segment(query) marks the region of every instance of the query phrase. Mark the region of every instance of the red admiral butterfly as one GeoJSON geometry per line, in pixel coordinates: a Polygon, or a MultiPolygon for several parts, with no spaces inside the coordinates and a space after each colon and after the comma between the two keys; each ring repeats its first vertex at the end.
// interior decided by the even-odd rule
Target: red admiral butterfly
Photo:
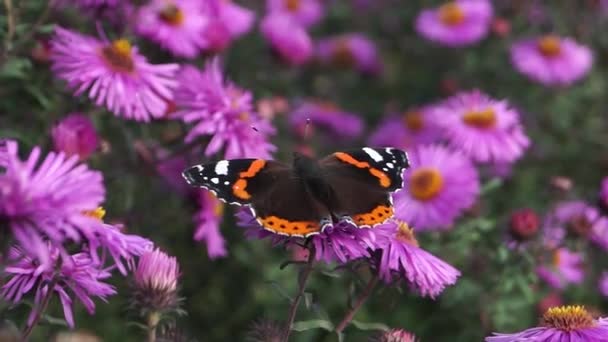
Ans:
{"type": "Polygon", "coordinates": [[[394,215],[391,194],[403,187],[402,171],[410,166],[405,152],[395,148],[365,148],[344,152],[337,152],[318,161],[298,153],[294,153],[293,166],[289,166],[280,162],[261,159],[246,159],[222,160],[215,163],[195,165],[185,170],[182,175],[190,185],[208,189],[223,201],[233,204],[250,206],[253,214],[264,228],[278,234],[291,236],[306,237],[320,232],[331,223],[346,220],[360,227],[371,227],[384,222],[394,215]]]}

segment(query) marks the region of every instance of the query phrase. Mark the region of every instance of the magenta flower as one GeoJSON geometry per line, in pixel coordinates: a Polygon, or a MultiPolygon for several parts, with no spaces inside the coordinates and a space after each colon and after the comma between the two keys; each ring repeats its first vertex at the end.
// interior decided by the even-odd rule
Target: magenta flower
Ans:
{"type": "Polygon", "coordinates": [[[390,330],[380,332],[375,337],[370,340],[370,342],[416,342],[417,340],[414,334],[402,329],[388,329],[390,330]]]}
{"type": "Polygon", "coordinates": [[[419,107],[419,108],[407,110],[400,116],[392,115],[383,120],[369,138],[369,144],[373,146],[389,146],[407,149],[417,145],[436,143],[441,137],[441,131],[435,121],[436,119],[428,109],[427,107],[419,107]]]}
{"type": "Polygon", "coordinates": [[[433,109],[433,113],[436,117],[436,122],[443,128],[445,137],[449,142],[451,146],[462,151],[476,162],[512,162],[521,157],[530,143],[521,126],[518,112],[510,107],[506,101],[497,101],[490,98],[478,90],[461,93],[453,96],[438,105],[433,109]]]}
{"type": "Polygon", "coordinates": [[[320,62],[324,64],[329,64],[346,67],[352,67],[365,74],[376,74],[381,71],[382,65],[375,43],[364,35],[360,33],[350,33],[321,40],[318,42],[316,55],[320,62]]]}
{"type": "Polygon", "coordinates": [[[198,191],[198,200],[200,209],[194,218],[197,227],[193,237],[197,241],[203,241],[206,243],[208,256],[212,259],[227,256],[227,251],[225,245],[225,241],[220,231],[220,226],[223,216],[224,208],[224,204],[219,200],[209,191],[202,189],[198,191]]]}
{"type": "Polygon", "coordinates": [[[415,27],[417,32],[424,37],[430,40],[449,47],[460,47],[470,45],[476,43],[486,37],[490,29],[493,16],[493,10],[490,2],[486,0],[457,0],[448,2],[437,8],[423,10],[418,16],[415,23],[415,27]]]}
{"type": "Polygon", "coordinates": [[[288,64],[297,66],[306,63],[311,57],[313,53],[313,42],[305,28],[296,23],[289,15],[278,13],[270,13],[262,20],[261,27],[262,34],[276,53],[288,64]]]}
{"type": "Polygon", "coordinates": [[[331,102],[315,101],[306,101],[294,109],[289,118],[290,124],[300,132],[304,132],[307,120],[310,120],[311,129],[320,128],[327,132],[329,136],[340,138],[354,138],[360,135],[363,130],[363,122],[357,114],[351,113],[341,109],[331,102]]]}
{"type": "Polygon", "coordinates": [[[140,55],[136,47],[132,47],[127,40],[121,39],[110,42],[83,35],[57,26],[52,42],[52,69],[58,77],[67,81],[69,87],[75,90],[75,94],[79,95],[87,91],[91,99],[99,106],[104,106],[118,116],[145,122],[164,116],[167,108],[167,101],[173,99],[173,91],[177,83],[174,79],[174,75],[178,68],[177,64],[152,65],[147,62],[144,56],[140,55]]]}
{"type": "Polygon", "coordinates": [[[565,248],[554,250],[551,263],[543,265],[537,267],[536,271],[538,276],[546,282],[553,288],[563,290],[568,284],[580,284],[584,281],[583,258],[581,253],[572,252],[565,248]]]}
{"type": "Polygon", "coordinates": [[[11,247],[8,256],[8,265],[4,270],[5,275],[11,277],[2,287],[0,294],[3,298],[16,304],[22,301],[23,297],[31,292],[35,292],[34,299],[35,306],[28,320],[28,324],[32,323],[39,307],[49,291],[53,291],[59,298],[63,308],[64,316],[68,325],[73,328],[75,325],[72,308],[74,298],[78,299],[91,315],[95,312],[95,305],[91,297],[97,297],[105,301],[110,296],[116,294],[114,287],[101,281],[110,277],[110,272],[92,259],[88,253],[79,253],[72,255],[63,255],[59,249],[49,246],[47,253],[50,257],[50,263],[46,265],[39,263],[18,247],[11,247]]]}
{"type": "Polygon", "coordinates": [[[180,274],[179,265],[176,258],[168,255],[158,249],[154,249],[156,250],[147,252],[141,256],[134,274],[133,302],[132,306],[140,309],[142,314],[146,315],[151,312],[164,312],[178,309],[180,299],[178,296],[178,281],[180,274]]]}
{"type": "Polygon", "coordinates": [[[405,222],[394,220],[374,228],[373,230],[376,235],[386,237],[385,244],[381,245],[382,255],[378,270],[380,277],[387,283],[402,279],[407,281],[412,288],[423,296],[434,298],[442,292],[447,286],[455,284],[460,272],[455,268],[424,250],[420,248],[413,231],[405,222]]]}
{"type": "Polygon", "coordinates": [[[608,250],[608,218],[601,215],[598,209],[582,201],[566,201],[558,203],[554,209],[548,214],[545,220],[543,230],[543,238],[545,245],[554,248],[561,245],[568,231],[569,233],[588,239],[596,244],[603,249],[608,250]]]}
{"type": "Polygon", "coordinates": [[[189,58],[194,58],[199,54],[202,48],[206,47],[207,43],[203,34],[209,22],[209,9],[204,6],[205,2],[196,0],[175,0],[171,1],[161,0],[152,0],[145,5],[139,8],[135,25],[135,31],[139,34],[157,43],[162,47],[177,56],[189,58]]]}
{"type": "Polygon", "coordinates": [[[239,38],[250,31],[255,21],[255,14],[253,11],[243,7],[231,1],[219,1],[218,3],[220,20],[224,23],[232,39],[239,38]]]}
{"type": "Polygon", "coordinates": [[[411,164],[411,168],[404,173],[405,190],[400,191],[393,195],[395,203],[395,216],[423,230],[449,229],[456,218],[473,205],[479,195],[480,185],[477,171],[469,160],[462,153],[450,150],[438,145],[418,146],[408,152],[411,164]]]}
{"type": "Polygon", "coordinates": [[[275,130],[269,122],[261,118],[253,109],[251,92],[239,88],[226,80],[222,74],[218,58],[213,60],[207,64],[202,72],[191,66],[184,67],[179,74],[180,86],[176,93],[176,104],[179,109],[174,115],[181,118],[186,122],[195,124],[186,137],[186,142],[191,142],[202,136],[212,136],[205,150],[205,155],[209,156],[217,153],[224,148],[224,155],[226,159],[253,157],[269,159],[276,148],[268,140],[268,135],[274,134],[275,130]]]}
{"type": "Polygon", "coordinates": [[[574,40],[570,38],[564,38],[553,35],[548,35],[540,38],[530,39],[525,39],[514,43],[511,48],[511,60],[517,70],[528,77],[532,80],[547,86],[567,86],[579,80],[588,74],[593,64],[593,55],[591,50],[587,47],[579,44],[574,40]]]}
{"type": "Polygon", "coordinates": [[[608,334],[608,319],[604,318],[594,319],[590,313],[586,311],[584,307],[568,305],[570,306],[553,307],[548,309],[542,317],[542,326],[531,328],[517,333],[505,334],[494,333],[494,336],[486,337],[485,342],[503,342],[548,341],[593,342],[605,341],[608,334]]]}
{"type": "Polygon", "coordinates": [[[52,136],[54,149],[59,152],[63,152],[68,156],[77,155],[82,160],[86,159],[98,148],[99,142],[99,138],[92,122],[88,117],[80,113],[72,113],[67,116],[56,124],[52,130],[52,136]]]}
{"type": "Polygon", "coordinates": [[[267,3],[268,9],[270,13],[277,13],[289,15],[291,20],[307,28],[319,22],[324,15],[324,8],[319,0],[268,0],[267,3]]]}

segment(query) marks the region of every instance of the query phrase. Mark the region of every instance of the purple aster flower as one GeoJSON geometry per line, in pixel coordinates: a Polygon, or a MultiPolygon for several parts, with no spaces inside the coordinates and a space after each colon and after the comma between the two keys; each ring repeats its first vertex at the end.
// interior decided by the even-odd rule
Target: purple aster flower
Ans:
{"type": "Polygon", "coordinates": [[[134,274],[133,291],[133,300],[131,305],[135,308],[139,309],[141,314],[164,312],[178,310],[181,299],[178,296],[178,281],[180,274],[179,265],[176,258],[168,255],[158,249],[143,254],[140,258],[134,274]]]}
{"type": "Polygon", "coordinates": [[[2,162],[5,169],[0,175],[0,216],[8,222],[14,237],[25,251],[32,253],[38,257],[41,263],[49,262],[45,240],[49,239],[54,245],[59,246],[66,240],[79,241],[84,237],[93,236],[94,228],[100,225],[99,221],[88,216],[85,212],[97,208],[104,199],[105,192],[101,173],[90,170],[86,165],[78,164],[78,156],[67,157],[62,153],[57,154],[52,152],[40,161],[41,150],[35,146],[25,161],[19,160],[17,144],[11,142],[6,145],[7,151],[3,153],[2,162]]]}
{"type": "Polygon", "coordinates": [[[563,290],[568,284],[580,284],[584,281],[583,258],[581,253],[572,252],[565,248],[560,248],[553,252],[551,263],[539,266],[536,271],[538,276],[546,282],[553,288],[563,290]]]}
{"type": "Polygon", "coordinates": [[[543,232],[543,238],[545,245],[555,248],[561,244],[568,232],[574,235],[582,237],[595,243],[603,249],[608,250],[608,218],[601,215],[598,209],[582,201],[566,201],[558,203],[552,211],[547,216],[544,223],[543,232]]]}
{"type": "Polygon", "coordinates": [[[379,333],[370,340],[370,342],[416,342],[417,340],[414,334],[402,329],[390,329],[379,333]]]}
{"type": "Polygon", "coordinates": [[[67,81],[70,88],[75,89],[75,94],[79,95],[87,91],[91,99],[99,106],[104,106],[118,116],[145,122],[164,116],[167,108],[167,101],[173,99],[173,90],[177,84],[174,75],[178,68],[178,64],[151,65],[126,39],[121,39],[110,42],[83,35],[56,26],[54,37],[51,42],[52,46],[52,69],[58,77],[67,81]]]}
{"type": "Polygon", "coordinates": [[[394,220],[378,226],[373,229],[376,236],[386,236],[386,243],[381,247],[382,255],[378,270],[381,279],[388,283],[402,279],[407,281],[411,287],[422,295],[434,298],[442,292],[446,286],[455,284],[460,272],[455,268],[424,250],[420,248],[413,231],[405,222],[394,220]]]}
{"type": "Polygon", "coordinates": [[[352,33],[324,39],[318,42],[316,56],[324,64],[331,64],[346,67],[353,67],[363,73],[370,74],[376,74],[381,71],[382,65],[375,43],[364,35],[360,33],[352,33]]]}
{"type": "Polygon", "coordinates": [[[201,136],[212,136],[205,150],[205,156],[214,155],[224,148],[224,155],[226,159],[253,157],[269,159],[276,148],[268,140],[268,135],[274,134],[275,130],[267,120],[263,119],[254,111],[251,92],[239,88],[226,80],[222,74],[218,58],[213,60],[207,64],[202,72],[191,66],[184,67],[179,74],[180,86],[176,93],[176,104],[179,109],[174,115],[181,118],[186,122],[195,124],[186,137],[186,142],[191,142],[201,136]]]}
{"type": "Polygon", "coordinates": [[[207,43],[203,34],[209,21],[209,10],[204,6],[206,2],[195,0],[175,0],[171,1],[163,0],[153,0],[138,9],[135,29],[137,33],[157,43],[177,56],[192,58],[196,57],[200,52],[202,48],[206,47],[207,43]]]}
{"type": "Polygon", "coordinates": [[[363,130],[363,123],[357,114],[351,113],[341,109],[331,102],[319,101],[306,101],[296,108],[291,114],[289,119],[292,126],[303,132],[308,119],[311,123],[313,128],[318,127],[328,132],[331,137],[344,138],[354,138],[360,135],[363,130]]]}
{"type": "Polygon", "coordinates": [[[468,158],[458,151],[453,151],[438,145],[416,146],[409,153],[411,168],[405,171],[404,176],[405,190],[400,191],[393,195],[395,203],[395,216],[423,230],[448,229],[462,212],[472,206],[478,197],[480,187],[478,173],[468,158]]]}
{"type": "Polygon", "coordinates": [[[418,108],[405,111],[401,116],[392,115],[383,120],[369,138],[369,144],[373,146],[389,146],[403,148],[408,148],[422,144],[429,144],[437,142],[441,136],[441,131],[435,121],[435,117],[429,113],[432,113],[425,107],[418,108]]]}
{"type": "Polygon", "coordinates": [[[75,324],[72,310],[73,298],[78,299],[91,315],[95,312],[95,305],[91,297],[97,297],[105,301],[110,296],[116,294],[114,287],[101,281],[110,277],[110,272],[92,259],[88,253],[79,253],[72,255],[61,255],[63,251],[48,245],[50,260],[48,265],[41,264],[32,258],[19,247],[11,247],[8,256],[8,265],[4,270],[5,276],[11,277],[2,287],[0,294],[3,298],[14,303],[20,302],[26,294],[34,292],[34,306],[27,323],[31,325],[49,291],[53,291],[58,296],[63,308],[64,316],[68,325],[73,328],[75,324]]]}
{"type": "Polygon", "coordinates": [[[415,23],[415,27],[419,34],[432,41],[451,47],[460,47],[473,44],[485,38],[489,32],[493,16],[493,10],[490,2],[486,0],[457,0],[448,2],[437,8],[423,10],[418,16],[415,23]]]}
{"type": "Polygon", "coordinates": [[[506,101],[493,100],[478,90],[456,94],[434,107],[433,112],[436,121],[444,130],[444,135],[452,147],[460,150],[477,162],[512,162],[521,157],[530,143],[520,124],[518,112],[510,107],[506,101]]]}
{"type": "Polygon", "coordinates": [[[64,152],[67,156],[77,155],[82,160],[86,159],[98,148],[99,142],[99,138],[92,122],[88,117],[80,113],[72,113],[67,116],[56,124],[52,130],[52,136],[54,149],[59,152],[64,152]]]}
{"type": "Polygon", "coordinates": [[[564,38],[553,35],[548,35],[540,38],[526,39],[514,43],[511,48],[511,60],[517,70],[528,77],[532,80],[547,86],[567,86],[579,80],[588,74],[593,64],[593,55],[591,50],[587,47],[579,44],[574,40],[570,38],[564,38]]]}
{"type": "Polygon", "coordinates": [[[292,20],[307,28],[319,22],[324,15],[324,10],[320,1],[318,0],[268,0],[267,4],[269,12],[274,13],[288,14],[292,20]]]}
{"type": "Polygon", "coordinates": [[[494,336],[486,337],[485,342],[522,342],[547,341],[594,342],[605,341],[608,334],[608,319],[604,318],[594,319],[590,313],[581,306],[570,306],[553,307],[548,309],[542,317],[542,326],[531,328],[517,333],[505,334],[494,333],[494,336]]]}
{"type": "Polygon", "coordinates": [[[313,42],[305,28],[301,26],[297,23],[288,15],[276,12],[269,14],[262,20],[261,27],[261,31],[264,37],[269,43],[273,50],[286,62],[291,65],[301,65],[307,62],[311,57],[313,53],[313,42]]]}
{"type": "Polygon", "coordinates": [[[253,11],[243,7],[231,1],[219,1],[219,16],[221,21],[225,23],[228,31],[233,39],[239,38],[250,31],[255,21],[255,14],[253,11]]]}
{"type": "Polygon", "coordinates": [[[206,243],[208,256],[212,259],[227,256],[227,251],[225,245],[225,241],[219,229],[223,216],[224,208],[224,204],[219,200],[210,192],[206,190],[200,190],[198,193],[198,199],[200,210],[194,217],[197,227],[193,237],[197,241],[203,241],[206,243]]]}
{"type": "MultiPolygon", "coordinates": [[[[343,263],[356,259],[371,256],[370,252],[382,244],[382,236],[376,236],[371,229],[360,229],[347,221],[342,221],[334,225],[325,228],[324,231],[312,236],[311,240],[316,252],[315,256],[317,261],[322,261],[329,263],[337,261],[343,263]]],[[[238,225],[246,229],[246,237],[259,239],[270,238],[274,245],[287,244],[304,239],[296,237],[293,238],[275,234],[263,228],[256,219],[249,208],[244,208],[236,214],[238,225]]]]}
{"type": "Polygon", "coordinates": [[[599,288],[600,293],[605,297],[608,297],[608,272],[603,272],[600,278],[598,286],[599,288]]]}

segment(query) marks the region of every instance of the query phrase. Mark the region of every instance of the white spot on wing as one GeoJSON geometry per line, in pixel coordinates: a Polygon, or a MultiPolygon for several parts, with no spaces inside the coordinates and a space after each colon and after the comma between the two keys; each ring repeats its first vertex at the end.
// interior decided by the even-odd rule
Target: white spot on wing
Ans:
{"type": "Polygon", "coordinates": [[[219,183],[219,179],[216,177],[215,177],[211,179],[211,182],[215,184],[218,184],[219,183]]]}
{"type": "Polygon", "coordinates": [[[363,151],[371,157],[375,162],[379,162],[383,160],[383,157],[377,152],[371,148],[367,147],[365,147],[364,146],[363,151]]]}
{"type": "Polygon", "coordinates": [[[394,168],[394,164],[390,162],[386,163],[386,165],[387,167],[392,169],[394,168]]]}
{"type": "Polygon", "coordinates": [[[220,160],[216,165],[214,170],[216,174],[221,175],[227,175],[228,173],[228,168],[229,162],[226,160],[220,160]]]}

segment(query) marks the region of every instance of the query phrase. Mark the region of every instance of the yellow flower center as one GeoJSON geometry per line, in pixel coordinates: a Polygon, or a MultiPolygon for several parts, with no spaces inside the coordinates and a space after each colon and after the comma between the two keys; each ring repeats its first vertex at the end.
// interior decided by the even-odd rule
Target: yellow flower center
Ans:
{"type": "Polygon", "coordinates": [[[103,219],[106,213],[105,209],[103,207],[99,207],[93,210],[88,210],[83,212],[84,215],[100,220],[104,220],[103,219]]]}
{"type": "Polygon", "coordinates": [[[406,112],[403,116],[403,120],[405,124],[409,129],[413,131],[417,131],[421,130],[424,126],[424,122],[423,117],[421,113],[416,111],[408,111],[410,112],[406,112]]]}
{"type": "Polygon", "coordinates": [[[300,0],[285,0],[285,6],[289,11],[294,12],[298,10],[300,8],[301,2],[300,0]]]}
{"type": "Polygon", "coordinates": [[[101,54],[105,61],[110,67],[116,71],[120,72],[124,72],[128,73],[134,71],[134,64],[131,53],[131,45],[128,40],[124,39],[119,39],[114,41],[110,45],[106,46],[101,50],[101,54]]]}
{"type": "Polygon", "coordinates": [[[250,114],[247,112],[242,112],[243,113],[240,113],[238,118],[240,118],[238,119],[244,122],[248,122],[249,120],[250,114]]]}
{"type": "Polygon", "coordinates": [[[450,2],[443,5],[439,8],[439,18],[442,23],[449,26],[455,26],[460,24],[464,21],[465,17],[464,13],[460,7],[456,2],[450,2]]]}
{"type": "Polygon", "coordinates": [[[398,220],[396,220],[398,224],[398,227],[396,235],[396,239],[397,239],[408,244],[418,247],[420,245],[415,237],[415,236],[413,228],[409,227],[409,226],[406,222],[398,220]]]}
{"type": "Polygon", "coordinates": [[[347,39],[341,39],[337,42],[333,52],[332,57],[332,61],[334,65],[345,67],[349,67],[354,65],[355,59],[347,39]]]}
{"type": "Polygon", "coordinates": [[[484,110],[474,110],[466,112],[463,116],[462,119],[465,124],[478,128],[482,129],[486,129],[494,127],[496,123],[496,116],[495,112],[492,108],[488,108],[484,110]]]}
{"type": "Polygon", "coordinates": [[[547,36],[540,38],[537,43],[537,48],[544,56],[549,57],[554,57],[560,55],[561,51],[561,42],[559,37],[554,35],[547,35],[547,36]]]}
{"type": "Polygon", "coordinates": [[[567,306],[553,307],[548,309],[542,317],[543,325],[556,329],[567,331],[575,330],[592,327],[595,325],[595,321],[589,312],[585,310],[584,306],[577,306],[569,305],[567,306]]]}
{"type": "Polygon", "coordinates": [[[413,172],[409,180],[410,190],[413,197],[419,200],[425,201],[433,198],[439,194],[443,187],[444,182],[441,174],[436,168],[419,168],[413,172]]]}
{"type": "Polygon", "coordinates": [[[181,25],[184,21],[184,13],[176,5],[172,4],[167,4],[159,14],[160,19],[169,24],[175,26],[181,25]]]}

